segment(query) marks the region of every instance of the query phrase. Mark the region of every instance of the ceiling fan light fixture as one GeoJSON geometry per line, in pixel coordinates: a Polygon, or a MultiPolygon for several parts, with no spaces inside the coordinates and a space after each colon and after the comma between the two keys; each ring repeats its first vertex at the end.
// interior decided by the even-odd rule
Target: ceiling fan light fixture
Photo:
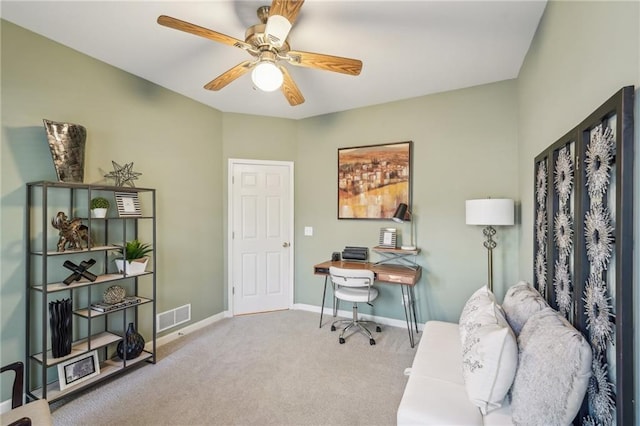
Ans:
{"type": "Polygon", "coordinates": [[[283,83],[283,75],[281,70],[276,66],[274,62],[268,61],[260,61],[254,68],[251,75],[254,85],[261,90],[267,92],[271,92],[280,88],[283,83]]]}

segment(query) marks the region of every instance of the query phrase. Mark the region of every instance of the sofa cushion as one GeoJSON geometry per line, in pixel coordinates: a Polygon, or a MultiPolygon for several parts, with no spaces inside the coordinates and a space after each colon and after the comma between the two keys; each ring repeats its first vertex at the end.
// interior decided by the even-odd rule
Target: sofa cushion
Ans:
{"type": "Polygon", "coordinates": [[[483,420],[479,410],[468,401],[464,385],[450,382],[426,376],[415,375],[412,373],[404,391],[397,415],[397,425],[431,425],[435,426],[450,425],[483,425],[483,420]]]}
{"type": "Polygon", "coordinates": [[[546,308],[531,317],[524,326],[518,338],[519,354],[519,363],[511,392],[511,406],[514,423],[521,425],[538,425],[543,424],[566,425],[570,424],[578,412],[586,392],[591,374],[592,351],[588,342],[568,321],[552,308],[546,308]]]}
{"type": "Polygon", "coordinates": [[[509,288],[505,295],[502,305],[504,311],[508,322],[516,336],[518,336],[523,326],[532,315],[549,306],[545,300],[536,289],[526,282],[522,281],[509,288]]]}
{"type": "Polygon", "coordinates": [[[405,388],[397,413],[397,425],[447,425],[451,424],[468,425],[483,425],[483,420],[481,414],[477,407],[469,402],[462,374],[461,361],[461,345],[459,337],[458,324],[439,321],[428,321],[424,327],[409,375],[409,379],[405,388]]]}
{"type": "Polygon", "coordinates": [[[484,288],[474,293],[466,305],[459,325],[462,342],[462,368],[465,385],[469,399],[484,414],[501,407],[514,378],[517,366],[518,354],[516,338],[508,324],[501,309],[496,303],[491,292],[484,288]]]}
{"type": "Polygon", "coordinates": [[[421,338],[411,369],[411,376],[420,375],[427,376],[456,383],[464,386],[464,380],[462,376],[461,360],[461,344],[459,339],[458,324],[439,321],[427,321],[424,327],[421,338]]]}

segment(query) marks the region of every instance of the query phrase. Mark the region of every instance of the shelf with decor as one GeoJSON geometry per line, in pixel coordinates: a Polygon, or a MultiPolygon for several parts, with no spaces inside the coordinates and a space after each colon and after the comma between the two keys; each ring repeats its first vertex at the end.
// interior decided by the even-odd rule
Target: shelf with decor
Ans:
{"type": "Polygon", "coordinates": [[[46,252],[40,251],[35,251],[30,254],[37,255],[56,256],[65,255],[78,254],[96,252],[102,252],[112,250],[116,250],[120,247],[113,245],[104,245],[102,246],[94,246],[90,248],[86,248],[77,250],[66,250],[63,252],[59,252],[54,250],[50,250],[46,252]]]}
{"type": "Polygon", "coordinates": [[[51,402],[86,388],[116,374],[128,371],[131,367],[156,363],[156,275],[154,271],[156,263],[156,189],[41,181],[27,184],[27,202],[26,287],[28,293],[26,311],[26,391],[28,400],[44,398],[51,402]],[[116,266],[116,260],[126,261],[128,244],[139,239],[145,241],[150,250],[140,272],[128,273],[129,267],[116,266]],[[91,209],[105,203],[110,204],[105,217],[95,217],[91,209]]]}
{"type": "MultiPolygon", "coordinates": [[[[63,291],[86,286],[91,286],[103,283],[122,280],[129,278],[152,274],[152,272],[141,272],[143,273],[131,274],[110,273],[97,276],[96,280],[92,282],[85,278],[76,281],[68,285],[61,282],[48,283],[46,286],[46,292],[51,293],[63,291]]],[[[45,291],[44,286],[40,285],[33,285],[31,289],[42,292],[45,291]]]]}
{"type": "Polygon", "coordinates": [[[47,366],[54,366],[62,362],[83,354],[91,350],[101,348],[110,344],[118,342],[123,338],[119,335],[107,332],[101,332],[81,341],[72,344],[71,351],[69,354],[59,357],[54,357],[52,351],[47,351],[46,356],[42,353],[37,353],[31,356],[32,358],[41,363],[46,363],[47,366]]]}
{"type": "Polygon", "coordinates": [[[87,318],[90,317],[96,317],[106,315],[118,311],[132,307],[154,302],[150,299],[139,297],[135,297],[140,301],[125,306],[114,308],[113,310],[105,311],[101,311],[90,307],[79,309],[74,311],[74,314],[87,318]]]}
{"type": "MultiPolygon", "coordinates": [[[[100,374],[85,381],[81,385],[83,389],[104,380],[109,377],[122,372],[125,368],[123,361],[115,359],[108,359],[100,364],[100,374]]],[[[45,398],[50,402],[59,399],[77,391],[75,387],[60,390],[59,381],[57,380],[53,382],[48,383],[45,390],[41,387],[33,389],[31,392],[32,396],[38,399],[45,398]]],[[[127,368],[139,366],[142,361],[151,362],[155,356],[152,353],[145,350],[136,359],[127,360],[127,368]]]]}

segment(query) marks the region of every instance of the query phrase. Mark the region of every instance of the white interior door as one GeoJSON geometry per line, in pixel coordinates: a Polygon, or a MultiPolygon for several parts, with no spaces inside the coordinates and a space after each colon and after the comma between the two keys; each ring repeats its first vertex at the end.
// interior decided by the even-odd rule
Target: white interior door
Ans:
{"type": "Polygon", "coordinates": [[[291,308],[293,300],[292,248],[293,226],[293,163],[289,162],[229,160],[230,180],[230,195],[229,230],[230,257],[229,292],[230,309],[234,315],[291,308]]]}

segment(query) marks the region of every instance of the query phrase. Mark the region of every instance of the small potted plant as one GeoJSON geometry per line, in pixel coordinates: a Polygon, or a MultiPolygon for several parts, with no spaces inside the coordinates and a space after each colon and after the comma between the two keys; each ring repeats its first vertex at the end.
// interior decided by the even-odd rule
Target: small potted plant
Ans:
{"type": "Polygon", "coordinates": [[[119,273],[125,273],[129,275],[144,273],[148,262],[148,258],[146,255],[153,250],[149,244],[143,243],[136,239],[126,242],[125,247],[120,247],[120,252],[123,257],[115,260],[119,273]]]}
{"type": "Polygon", "coordinates": [[[91,213],[93,218],[102,218],[106,217],[107,210],[110,205],[109,201],[103,197],[96,197],[91,200],[90,205],[91,213]]]}

